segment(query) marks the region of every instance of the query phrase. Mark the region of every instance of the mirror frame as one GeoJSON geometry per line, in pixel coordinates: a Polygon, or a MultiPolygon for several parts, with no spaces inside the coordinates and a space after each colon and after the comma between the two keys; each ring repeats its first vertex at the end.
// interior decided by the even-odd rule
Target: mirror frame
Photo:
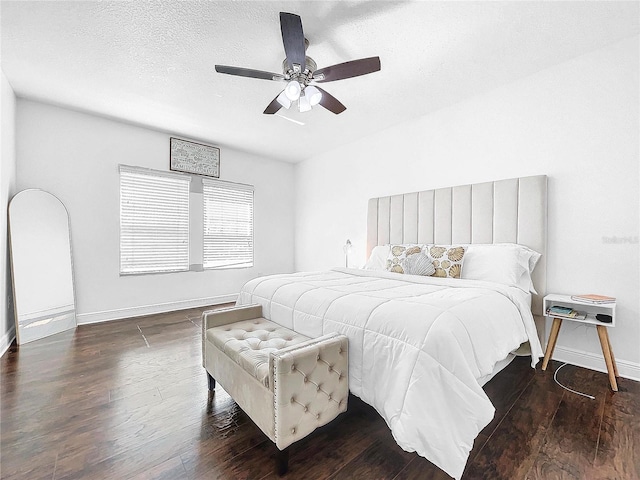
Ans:
{"type": "MultiPolygon", "coordinates": [[[[63,332],[77,327],[76,295],[74,265],[70,219],[69,213],[65,205],[59,198],[47,191],[36,188],[29,188],[16,193],[11,199],[7,208],[8,222],[8,233],[12,289],[16,341],[18,345],[33,341],[63,332]],[[16,289],[15,260],[14,258],[15,240],[12,233],[11,207],[15,199],[29,193],[30,192],[37,192],[45,195],[49,197],[58,204],[65,211],[66,227],[66,232],[68,239],[71,282],[71,291],[73,308],[64,312],[64,316],[73,315],[73,320],[72,324],[68,321],[61,329],[49,332],[43,335],[25,340],[21,338],[20,311],[20,305],[19,294],[16,289]]],[[[53,313],[51,319],[55,318],[57,314],[53,313]]],[[[51,311],[55,311],[55,306],[51,311]]]]}

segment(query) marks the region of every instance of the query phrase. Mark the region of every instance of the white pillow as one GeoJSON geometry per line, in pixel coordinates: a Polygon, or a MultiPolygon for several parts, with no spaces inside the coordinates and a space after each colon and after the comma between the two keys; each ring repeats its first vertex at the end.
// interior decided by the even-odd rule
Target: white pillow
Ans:
{"type": "Polygon", "coordinates": [[[382,245],[374,247],[368,260],[363,267],[363,269],[372,270],[387,270],[387,258],[390,252],[390,245],[382,245]]]}
{"type": "Polygon", "coordinates": [[[503,243],[501,244],[469,244],[464,260],[464,266],[462,272],[462,279],[482,280],[490,281],[506,285],[518,287],[524,291],[536,294],[531,277],[534,268],[541,255],[525,246],[515,244],[503,243]]]}

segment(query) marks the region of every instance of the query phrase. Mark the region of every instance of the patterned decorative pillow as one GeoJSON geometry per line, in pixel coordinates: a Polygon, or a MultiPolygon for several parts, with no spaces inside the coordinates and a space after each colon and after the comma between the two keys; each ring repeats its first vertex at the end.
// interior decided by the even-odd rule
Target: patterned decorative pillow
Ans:
{"type": "Polygon", "coordinates": [[[426,276],[432,276],[435,272],[435,268],[433,265],[431,258],[423,253],[418,253],[407,256],[401,263],[401,266],[406,274],[426,276]]]}
{"type": "Polygon", "coordinates": [[[390,245],[390,251],[387,260],[387,271],[398,273],[405,273],[402,263],[406,258],[422,252],[423,245],[419,244],[408,244],[404,245],[390,245]]]}
{"type": "Polygon", "coordinates": [[[430,257],[435,270],[433,276],[447,278],[461,278],[462,265],[466,248],[465,246],[455,246],[427,245],[424,252],[430,257]]]}

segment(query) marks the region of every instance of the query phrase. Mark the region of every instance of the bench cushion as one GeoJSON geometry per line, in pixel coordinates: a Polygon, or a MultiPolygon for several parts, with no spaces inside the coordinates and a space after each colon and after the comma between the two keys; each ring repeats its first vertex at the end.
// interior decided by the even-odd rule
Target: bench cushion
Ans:
{"type": "Polygon", "coordinates": [[[309,338],[263,318],[256,318],[250,320],[242,321],[227,325],[210,328],[206,331],[207,339],[244,369],[248,373],[253,376],[266,387],[269,388],[269,353],[309,340],[309,338]]]}

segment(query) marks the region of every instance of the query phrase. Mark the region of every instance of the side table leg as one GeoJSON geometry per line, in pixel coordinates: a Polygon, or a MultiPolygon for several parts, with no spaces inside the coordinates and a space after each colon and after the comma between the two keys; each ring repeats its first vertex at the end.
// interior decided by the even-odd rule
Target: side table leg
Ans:
{"type": "Polygon", "coordinates": [[[546,370],[549,361],[553,353],[555,347],[562,322],[562,318],[554,318],[550,335],[548,341],[543,362],[542,367],[542,371],[546,370]]]}
{"type": "Polygon", "coordinates": [[[618,390],[615,372],[613,366],[612,355],[609,342],[607,328],[601,325],[597,325],[597,330],[599,337],[603,354],[607,368],[610,384],[613,391],[617,392],[618,390]]]}
{"type": "Polygon", "coordinates": [[[620,377],[619,373],[618,372],[617,366],[614,354],[609,339],[608,332],[605,327],[605,329],[607,334],[606,336],[610,354],[613,366],[614,373],[616,378],[620,377]]]}

